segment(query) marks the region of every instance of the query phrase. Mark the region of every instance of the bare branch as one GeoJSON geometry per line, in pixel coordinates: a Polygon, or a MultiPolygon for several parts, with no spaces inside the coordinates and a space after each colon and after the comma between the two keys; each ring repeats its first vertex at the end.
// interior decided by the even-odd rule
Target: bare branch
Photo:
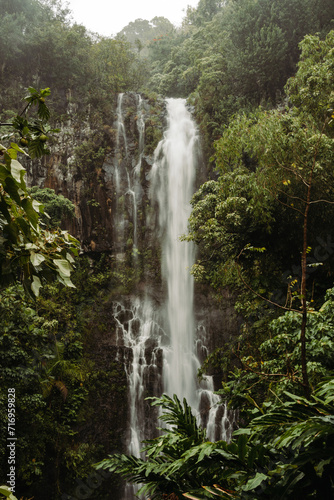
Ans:
{"type": "Polygon", "coordinates": [[[332,201],[327,200],[323,199],[318,200],[310,201],[309,204],[322,203],[334,204],[334,202],[332,201]]]}
{"type": "MultiPolygon", "coordinates": [[[[301,203],[306,203],[306,200],[301,198],[300,197],[291,195],[284,191],[284,190],[277,188],[277,190],[278,192],[283,194],[289,198],[297,200],[303,202],[301,203]]],[[[293,208],[292,206],[291,208],[293,208]]]]}
{"type": "MultiPolygon", "coordinates": [[[[303,216],[304,215],[302,211],[295,207],[283,202],[282,200],[278,199],[275,195],[270,189],[265,186],[263,186],[265,190],[269,192],[279,203],[299,213],[303,216]]],[[[281,193],[285,194],[288,196],[285,192],[278,189],[281,193]]],[[[305,201],[299,198],[297,198],[301,201],[305,201]]]]}
{"type": "Polygon", "coordinates": [[[270,304],[274,305],[274,306],[287,311],[292,311],[301,314],[301,311],[299,310],[288,307],[283,306],[275,302],[274,302],[255,291],[245,280],[242,275],[240,268],[239,259],[242,254],[244,250],[243,248],[236,258],[237,262],[236,261],[238,275],[241,280],[248,289],[258,297],[270,304]]]}

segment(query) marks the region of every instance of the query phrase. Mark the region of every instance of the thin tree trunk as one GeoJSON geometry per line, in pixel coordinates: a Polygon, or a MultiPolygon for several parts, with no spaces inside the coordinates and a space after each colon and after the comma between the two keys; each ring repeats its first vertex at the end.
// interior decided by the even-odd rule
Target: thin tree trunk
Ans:
{"type": "Polygon", "coordinates": [[[311,197],[311,189],[314,165],[313,165],[307,187],[307,193],[306,204],[304,213],[303,232],[303,244],[301,260],[302,275],[301,278],[301,296],[302,318],[300,337],[301,349],[301,361],[304,392],[305,397],[309,399],[311,393],[307,369],[306,339],[307,317],[307,288],[306,284],[307,274],[307,239],[308,219],[311,197]]]}
{"type": "Polygon", "coordinates": [[[306,280],[307,264],[306,260],[307,256],[307,219],[309,206],[307,204],[304,217],[303,238],[302,263],[301,292],[302,318],[301,329],[300,333],[301,353],[302,378],[303,380],[304,394],[306,398],[310,398],[310,388],[307,369],[306,341],[307,313],[306,280]]]}
{"type": "Polygon", "coordinates": [[[304,212],[303,233],[303,245],[301,261],[302,272],[301,283],[301,294],[302,316],[301,330],[300,334],[301,352],[302,377],[305,397],[309,399],[310,398],[311,390],[308,377],[307,366],[306,343],[307,313],[307,289],[306,285],[307,271],[307,240],[308,218],[311,201],[311,192],[314,172],[321,139],[328,120],[326,119],[323,125],[319,140],[314,153],[313,162],[307,183],[307,190],[306,203],[304,212]]]}

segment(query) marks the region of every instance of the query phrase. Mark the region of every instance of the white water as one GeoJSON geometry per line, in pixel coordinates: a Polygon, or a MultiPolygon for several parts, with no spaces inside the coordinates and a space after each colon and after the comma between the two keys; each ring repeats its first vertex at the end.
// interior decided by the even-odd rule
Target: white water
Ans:
{"type": "Polygon", "coordinates": [[[143,102],[141,96],[136,95],[137,105],[137,128],[139,137],[138,142],[138,162],[132,166],[132,161],[124,122],[123,111],[124,94],[122,92],[118,97],[116,113],[117,113],[116,130],[116,144],[114,161],[115,183],[116,195],[117,193],[116,215],[115,219],[116,223],[116,239],[119,249],[123,250],[125,239],[125,234],[124,205],[119,203],[119,199],[125,200],[129,198],[131,202],[126,202],[127,208],[132,212],[131,221],[133,228],[132,236],[133,244],[133,255],[136,260],[137,254],[138,241],[137,228],[137,201],[140,195],[141,188],[140,183],[140,175],[143,155],[144,153],[145,129],[145,125],[143,109],[143,102]],[[122,171],[124,180],[123,186],[126,186],[122,192],[121,183],[122,171]]]}
{"type": "MultiPolygon", "coordinates": [[[[117,324],[118,345],[126,348],[123,360],[128,380],[129,418],[128,453],[139,456],[143,440],[152,437],[152,431],[158,422],[148,422],[148,403],[144,403],[147,387],[154,385],[154,395],[159,396],[164,392],[171,396],[175,393],[181,401],[184,397],[197,414],[199,423],[207,427],[208,440],[229,439],[232,430],[226,408],[221,403],[219,396],[213,394],[213,379],[209,376],[199,384],[197,378],[197,372],[200,367],[200,359],[206,358],[205,329],[201,333],[202,340],[197,339],[194,315],[194,282],[189,270],[194,262],[194,247],[192,243],[180,241],[180,236],[187,233],[187,224],[191,211],[190,200],[194,191],[198,138],[197,129],[183,99],[168,99],[167,104],[167,129],[155,152],[155,157],[150,176],[150,195],[152,203],[158,202],[160,234],[162,249],[162,274],[166,289],[165,303],[157,310],[149,299],[131,299],[131,304],[126,307],[122,304],[115,304],[113,314],[117,324]],[[163,363],[161,357],[163,350],[163,363]]],[[[144,153],[144,142],[145,124],[141,98],[137,98],[137,125],[139,137],[138,148],[138,162],[129,169],[128,145],[124,126],[121,94],[117,109],[117,152],[127,159],[122,164],[126,169],[126,192],[132,201],[134,249],[137,247],[136,199],[139,199],[141,166],[144,153]]],[[[125,494],[125,500],[132,500],[136,490],[128,484],[125,494]]],[[[116,178],[121,161],[117,160],[116,178]]],[[[120,217],[119,226],[124,225],[120,217]]]]}
{"type": "MultiPolygon", "coordinates": [[[[157,423],[155,412],[151,411],[149,403],[145,401],[147,387],[150,386],[151,390],[150,396],[160,396],[162,392],[161,367],[161,351],[159,344],[163,333],[156,320],[156,315],[149,300],[141,300],[137,297],[132,299],[127,306],[118,302],[113,302],[113,314],[116,324],[116,336],[119,349],[118,361],[121,361],[124,367],[128,383],[128,397],[129,419],[127,442],[127,453],[139,457],[143,440],[154,437],[153,432],[157,423]]],[[[132,484],[126,484],[123,500],[134,500],[138,498],[136,495],[140,486],[132,484]]]]}
{"type": "MultiPolygon", "coordinates": [[[[135,166],[133,172],[133,179],[134,177],[133,186],[134,205],[133,224],[134,227],[133,232],[133,253],[135,260],[137,257],[138,244],[137,227],[137,199],[139,199],[141,192],[140,177],[142,164],[142,160],[144,155],[145,141],[145,124],[143,106],[143,101],[141,96],[137,94],[137,128],[139,137],[138,142],[138,161],[135,166]]],[[[130,187],[130,181],[129,184],[130,187]]]]}
{"type": "Polygon", "coordinates": [[[128,384],[129,410],[129,423],[128,452],[139,458],[143,440],[151,437],[148,428],[150,423],[145,421],[145,408],[150,404],[145,402],[145,390],[149,383],[153,391],[152,396],[160,396],[162,391],[162,381],[158,366],[158,359],[161,355],[159,345],[162,332],[156,320],[156,315],[149,300],[141,300],[136,296],[126,307],[118,302],[113,302],[113,314],[116,324],[117,345],[122,347],[124,368],[127,376],[128,384]]]}
{"type": "Polygon", "coordinates": [[[128,154],[127,140],[123,118],[122,111],[123,94],[119,94],[118,97],[116,113],[117,111],[116,144],[114,159],[114,172],[116,196],[115,232],[114,238],[118,252],[122,251],[121,245],[124,239],[124,220],[121,214],[123,209],[119,201],[121,194],[120,183],[121,185],[121,169],[123,157],[127,158],[128,154]]]}
{"type": "Polygon", "coordinates": [[[187,225],[191,211],[190,200],[194,191],[198,142],[197,128],[183,99],[167,99],[168,125],[164,138],[156,149],[151,178],[151,196],[159,201],[159,219],[163,250],[162,271],[167,284],[167,310],[169,343],[164,345],[163,388],[164,392],[171,396],[175,393],[181,401],[184,397],[197,414],[198,423],[206,427],[208,439],[212,441],[219,439],[230,439],[232,431],[231,419],[232,415],[222,403],[220,397],[214,394],[213,377],[207,376],[199,383],[196,375],[201,365],[200,359],[204,360],[208,353],[203,341],[205,341],[205,328],[201,326],[202,340],[196,337],[193,302],[194,294],[194,284],[190,269],[194,262],[194,247],[192,243],[180,241],[180,236],[187,233],[187,225]]]}
{"type": "Polygon", "coordinates": [[[195,403],[196,387],[196,360],[194,354],[194,322],[193,301],[194,287],[193,278],[190,273],[190,268],[194,262],[194,249],[193,244],[179,241],[180,236],[187,233],[187,224],[191,211],[190,200],[194,191],[196,146],[197,142],[197,130],[183,99],[167,99],[168,125],[163,141],[159,145],[156,152],[156,159],[152,173],[152,188],[155,192],[159,203],[160,212],[159,217],[161,229],[164,234],[162,246],[163,254],[163,275],[167,284],[167,313],[169,328],[170,345],[165,348],[164,381],[164,391],[170,395],[177,394],[181,400],[185,397],[190,405],[195,403]]]}

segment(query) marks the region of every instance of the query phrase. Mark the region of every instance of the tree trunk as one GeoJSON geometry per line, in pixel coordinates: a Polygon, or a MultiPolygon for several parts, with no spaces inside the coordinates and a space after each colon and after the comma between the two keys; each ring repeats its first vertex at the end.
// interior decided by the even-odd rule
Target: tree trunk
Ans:
{"type": "Polygon", "coordinates": [[[311,393],[308,376],[307,367],[306,342],[307,313],[307,289],[306,285],[307,273],[307,237],[308,215],[310,206],[312,177],[313,169],[312,169],[310,178],[307,189],[307,196],[304,214],[303,231],[303,244],[301,260],[301,267],[302,271],[301,282],[301,295],[302,319],[300,336],[301,350],[301,356],[302,376],[304,392],[305,397],[309,399],[311,393]]]}

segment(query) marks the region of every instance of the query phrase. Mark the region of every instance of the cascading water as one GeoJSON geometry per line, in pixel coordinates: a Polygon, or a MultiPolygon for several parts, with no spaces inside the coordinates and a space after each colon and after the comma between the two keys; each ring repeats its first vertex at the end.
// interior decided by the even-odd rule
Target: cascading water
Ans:
{"type": "Polygon", "coordinates": [[[138,140],[138,159],[137,163],[133,163],[133,159],[127,137],[123,114],[123,107],[124,95],[122,92],[118,97],[117,105],[116,138],[116,145],[114,159],[115,190],[117,195],[116,202],[116,232],[115,239],[121,252],[124,248],[125,239],[125,230],[126,222],[131,222],[133,229],[132,233],[133,247],[133,257],[137,257],[138,244],[137,227],[137,201],[140,194],[141,188],[139,180],[142,161],[144,151],[145,123],[143,115],[143,102],[141,96],[136,95],[137,105],[137,127],[139,139],[138,140]],[[128,209],[131,213],[127,221],[124,218],[124,205],[126,197],[131,200],[126,204],[128,209]],[[123,186],[123,191],[121,187],[121,180],[122,176],[124,177],[123,186]],[[122,205],[119,201],[122,200],[122,205]]]}
{"type": "Polygon", "coordinates": [[[198,136],[195,124],[183,99],[167,99],[168,127],[164,136],[155,153],[155,160],[152,170],[151,188],[152,196],[158,200],[159,208],[159,220],[161,232],[163,253],[162,269],[167,285],[168,345],[164,345],[164,363],[163,370],[164,392],[170,395],[176,394],[181,400],[185,397],[197,415],[199,423],[206,427],[208,440],[230,439],[232,430],[231,419],[232,415],[221,402],[219,396],[214,394],[213,380],[211,376],[207,376],[199,383],[197,377],[197,372],[208,353],[201,340],[196,339],[193,302],[194,292],[194,283],[189,269],[194,262],[194,248],[191,243],[180,241],[180,236],[186,234],[188,221],[191,212],[190,201],[194,188],[198,148],[198,136]],[[199,348],[200,342],[202,353],[199,348]]]}
{"type": "Polygon", "coordinates": [[[121,181],[121,170],[123,158],[124,157],[126,162],[128,155],[128,148],[126,135],[122,112],[122,108],[123,94],[119,94],[118,99],[116,113],[117,111],[116,143],[116,147],[114,157],[114,173],[116,196],[115,224],[116,228],[114,237],[118,253],[121,249],[121,243],[124,239],[124,221],[121,214],[122,210],[119,201],[121,191],[120,187],[121,181]]]}
{"type": "MultiPolygon", "coordinates": [[[[129,419],[127,445],[127,452],[139,458],[143,440],[154,437],[157,418],[156,410],[153,410],[145,400],[146,396],[160,396],[162,392],[162,351],[159,345],[163,333],[157,321],[156,315],[149,300],[141,300],[137,297],[132,299],[127,306],[118,302],[113,303],[113,314],[116,324],[116,333],[117,345],[121,346],[120,352],[124,358],[117,360],[122,362],[127,376],[128,386],[129,419]],[[148,387],[151,389],[148,394],[148,387]]],[[[138,485],[126,484],[123,500],[135,500],[138,489],[138,485]]]]}
{"type": "Polygon", "coordinates": [[[190,213],[190,199],[194,191],[196,155],[197,131],[190,114],[185,105],[185,101],[181,99],[167,99],[168,126],[164,139],[159,145],[156,152],[156,159],[152,173],[152,190],[157,193],[160,211],[160,225],[163,232],[163,274],[167,283],[167,311],[169,330],[170,345],[165,347],[164,382],[164,391],[170,395],[177,394],[179,398],[185,397],[190,404],[195,404],[196,386],[196,361],[194,357],[194,323],[193,300],[194,284],[189,269],[194,262],[194,249],[192,244],[179,241],[180,235],[187,233],[187,224],[190,213]]]}
{"type": "Polygon", "coordinates": [[[134,247],[133,252],[135,259],[137,256],[138,247],[137,226],[137,211],[136,200],[140,197],[141,193],[140,177],[145,145],[145,124],[143,106],[143,100],[141,96],[137,94],[137,128],[139,137],[138,140],[138,161],[135,166],[133,172],[134,182],[133,180],[134,188],[133,186],[134,200],[134,208],[133,227],[134,225],[133,233],[133,237],[134,247]]]}
{"type": "Polygon", "coordinates": [[[148,385],[152,396],[160,396],[162,391],[161,369],[162,361],[162,352],[160,347],[161,329],[157,322],[156,315],[149,300],[140,300],[137,296],[126,306],[118,302],[113,303],[113,315],[116,325],[117,344],[127,349],[121,349],[124,354],[123,362],[127,376],[129,395],[129,427],[128,452],[136,456],[140,456],[141,442],[145,439],[152,437],[152,422],[146,421],[146,417],[148,404],[144,401],[148,385]]]}
{"type": "MultiPolygon", "coordinates": [[[[230,416],[218,396],[214,395],[212,376],[198,384],[197,372],[207,353],[205,346],[205,329],[195,325],[194,312],[194,282],[189,270],[194,262],[194,246],[190,243],[180,241],[180,236],[187,233],[187,225],[191,210],[190,201],[194,188],[198,148],[198,133],[184,99],[167,99],[167,129],[155,152],[153,165],[149,176],[151,205],[157,204],[162,254],[162,274],[166,295],[161,305],[154,304],[145,293],[144,298],[132,297],[129,304],[115,302],[113,313],[116,322],[117,344],[122,347],[123,361],[128,380],[129,410],[128,453],[139,456],[142,441],[153,437],[157,415],[149,412],[149,403],[143,401],[146,396],[160,396],[163,392],[171,395],[176,394],[181,400],[185,397],[198,416],[198,421],[207,428],[207,435],[210,440],[230,438],[231,433],[230,416]]],[[[116,143],[117,157],[115,166],[116,188],[118,179],[123,175],[123,191],[131,196],[132,211],[133,248],[137,249],[137,201],[141,196],[140,174],[144,152],[145,123],[142,99],[137,95],[137,111],[138,151],[135,164],[131,163],[123,116],[123,95],[119,96],[117,110],[117,139],[116,143]]],[[[128,485],[123,500],[134,499],[135,490],[128,485]]],[[[120,215],[116,215],[120,227],[124,227],[124,221],[120,215]]],[[[118,182],[118,196],[122,195],[118,182]]]]}

